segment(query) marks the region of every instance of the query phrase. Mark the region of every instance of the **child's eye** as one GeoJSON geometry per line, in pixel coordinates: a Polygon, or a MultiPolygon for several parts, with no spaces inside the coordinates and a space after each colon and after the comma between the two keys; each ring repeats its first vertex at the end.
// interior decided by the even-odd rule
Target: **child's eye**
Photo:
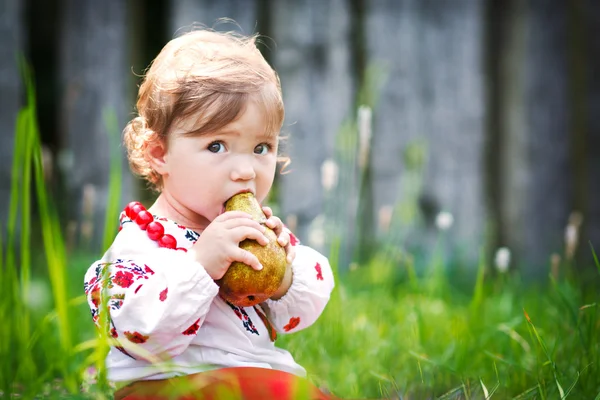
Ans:
{"type": "Polygon", "coordinates": [[[225,147],[223,143],[221,142],[213,142],[209,144],[207,148],[210,152],[215,153],[220,153],[224,151],[225,151],[225,147]]]}
{"type": "Polygon", "coordinates": [[[262,143],[262,144],[257,145],[254,150],[254,153],[260,155],[266,155],[271,149],[271,145],[270,145],[266,143],[262,143]]]}

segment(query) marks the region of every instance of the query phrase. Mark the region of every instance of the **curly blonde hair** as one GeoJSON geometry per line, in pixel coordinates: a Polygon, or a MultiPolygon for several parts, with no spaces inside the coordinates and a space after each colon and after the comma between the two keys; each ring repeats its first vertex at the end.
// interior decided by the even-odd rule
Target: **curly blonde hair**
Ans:
{"type": "MultiPolygon", "coordinates": [[[[162,176],[151,168],[147,152],[148,145],[160,141],[165,147],[170,129],[179,121],[192,116],[196,118],[195,129],[187,134],[196,136],[217,131],[237,119],[248,100],[252,98],[263,108],[266,118],[265,131],[270,135],[279,135],[284,117],[284,109],[279,78],[277,74],[266,61],[256,46],[257,36],[244,36],[231,32],[224,33],[206,29],[186,33],[168,42],[151,64],[139,89],[137,105],[137,116],[128,123],[123,133],[130,166],[134,173],[146,179],[154,190],[162,189],[162,176]]],[[[289,162],[284,156],[280,161],[289,162]]]]}

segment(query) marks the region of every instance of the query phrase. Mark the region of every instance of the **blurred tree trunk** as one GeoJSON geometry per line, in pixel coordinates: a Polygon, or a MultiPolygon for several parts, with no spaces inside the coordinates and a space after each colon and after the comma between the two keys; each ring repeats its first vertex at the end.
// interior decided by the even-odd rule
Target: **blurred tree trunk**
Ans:
{"type": "Polygon", "coordinates": [[[500,85],[503,89],[500,105],[500,130],[501,210],[504,244],[513,250],[526,275],[539,277],[546,273],[551,252],[562,252],[564,229],[571,211],[571,179],[568,88],[566,26],[567,2],[550,2],[538,0],[515,0],[502,5],[508,9],[508,24],[504,33],[503,45],[498,51],[497,58],[501,65],[500,85]]]}
{"type": "Polygon", "coordinates": [[[60,125],[63,138],[59,159],[67,190],[64,200],[68,203],[68,219],[70,236],[74,234],[78,244],[84,245],[90,240],[96,249],[102,242],[107,199],[111,153],[121,151],[122,165],[122,191],[120,201],[121,206],[133,196],[132,178],[125,160],[121,139],[121,132],[130,116],[132,102],[129,88],[130,62],[128,54],[128,20],[126,3],[119,0],[110,0],[99,2],[91,0],[67,0],[63,6],[61,41],[60,83],[62,88],[60,125]],[[108,125],[105,116],[111,113],[116,114],[116,131],[108,131],[114,128],[108,125]]]}
{"type": "Polygon", "coordinates": [[[600,8],[595,0],[570,2],[572,9],[571,31],[576,38],[574,55],[571,74],[574,81],[574,131],[576,136],[574,157],[576,172],[574,181],[577,186],[578,200],[576,206],[583,214],[583,229],[579,242],[582,259],[589,262],[592,260],[589,242],[593,245],[596,252],[600,256],[600,186],[597,182],[600,178],[600,157],[598,153],[600,148],[600,8]]]}
{"type": "Polygon", "coordinates": [[[412,245],[423,246],[426,253],[432,254],[434,240],[438,237],[435,225],[436,216],[443,211],[451,213],[454,219],[447,245],[458,251],[457,256],[464,261],[475,261],[484,242],[486,217],[484,178],[485,107],[483,49],[484,32],[482,2],[477,0],[459,0],[448,2],[433,0],[375,0],[367,3],[367,51],[370,62],[384,70],[385,80],[380,98],[374,110],[372,173],[374,216],[387,207],[394,207],[394,229],[403,233],[395,240],[412,245]]]}
{"type": "MultiPolygon", "coordinates": [[[[18,0],[5,0],[0,7],[0,234],[6,239],[6,228],[10,195],[13,145],[14,147],[15,124],[18,112],[22,104],[22,78],[19,72],[18,63],[18,57],[24,55],[23,40],[23,15],[22,2],[18,0]]],[[[1,242],[5,242],[4,238],[1,242]]]]}
{"type": "Polygon", "coordinates": [[[242,33],[247,34],[255,33],[257,29],[256,0],[222,0],[218,1],[204,0],[188,0],[174,1],[170,1],[171,7],[170,30],[169,34],[172,35],[176,33],[178,29],[188,30],[191,24],[198,23],[217,30],[238,30],[240,29],[230,23],[222,24],[216,23],[218,18],[227,18],[232,19],[234,23],[240,26],[242,33]]]}
{"type": "Polygon", "coordinates": [[[336,136],[342,125],[353,114],[354,94],[352,59],[352,30],[348,1],[342,0],[317,2],[308,0],[279,0],[270,2],[271,11],[270,34],[275,42],[273,63],[281,78],[286,114],[282,135],[290,138],[283,142],[283,151],[292,158],[288,173],[280,177],[280,189],[279,198],[284,218],[294,216],[296,232],[301,240],[324,252],[326,243],[323,225],[325,218],[324,190],[321,183],[321,168],[325,160],[334,157],[336,136]],[[311,234],[311,223],[315,224],[311,234]]]}

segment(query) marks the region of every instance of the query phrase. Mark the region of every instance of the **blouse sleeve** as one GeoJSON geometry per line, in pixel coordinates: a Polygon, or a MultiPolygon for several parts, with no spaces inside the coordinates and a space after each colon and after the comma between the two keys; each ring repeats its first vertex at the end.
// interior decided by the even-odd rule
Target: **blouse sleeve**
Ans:
{"type": "MultiPolygon", "coordinates": [[[[321,314],[329,300],[332,291],[334,287],[334,277],[327,258],[312,248],[298,244],[296,244],[296,257],[292,265],[293,281],[286,294],[278,300],[270,299],[261,304],[271,323],[277,331],[282,333],[293,332],[303,329],[313,324],[321,314]]],[[[298,240],[293,237],[293,242],[298,240]]]]}
{"type": "Polygon", "coordinates": [[[194,338],[207,313],[212,302],[218,291],[218,287],[202,266],[184,252],[170,249],[157,249],[150,252],[144,257],[138,256],[134,259],[117,259],[106,262],[96,262],[88,270],[85,277],[84,289],[94,322],[99,327],[99,316],[104,287],[107,300],[109,313],[110,335],[118,341],[117,349],[135,359],[145,359],[149,353],[154,357],[172,357],[182,353],[194,338]]]}

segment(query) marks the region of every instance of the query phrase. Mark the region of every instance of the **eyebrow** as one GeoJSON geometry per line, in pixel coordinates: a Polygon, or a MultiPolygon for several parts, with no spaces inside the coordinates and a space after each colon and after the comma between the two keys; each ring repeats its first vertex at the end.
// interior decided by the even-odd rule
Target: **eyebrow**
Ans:
{"type": "Polygon", "coordinates": [[[224,135],[229,136],[233,135],[237,136],[241,136],[241,133],[237,130],[222,130],[224,131],[220,131],[213,133],[216,135],[224,135]]]}
{"type": "MultiPolygon", "coordinates": [[[[217,135],[230,136],[241,136],[242,134],[241,132],[235,129],[228,129],[230,130],[225,130],[218,132],[217,131],[214,135],[219,136],[217,135]]],[[[270,135],[266,133],[264,133],[257,136],[257,138],[261,140],[276,140],[278,136],[279,135],[270,135]]]]}

